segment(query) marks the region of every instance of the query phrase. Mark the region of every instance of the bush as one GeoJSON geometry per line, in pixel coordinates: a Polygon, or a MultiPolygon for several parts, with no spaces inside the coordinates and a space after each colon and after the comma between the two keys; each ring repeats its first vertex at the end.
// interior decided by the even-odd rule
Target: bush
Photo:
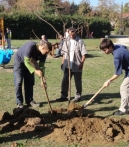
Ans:
{"type": "MultiPolygon", "coordinates": [[[[4,16],[5,24],[5,29],[8,25],[12,31],[12,38],[15,39],[27,39],[31,37],[35,37],[35,36],[32,31],[33,30],[38,37],[41,38],[41,35],[44,34],[49,38],[51,39],[56,37],[56,33],[50,25],[40,19],[36,16],[32,14],[25,14],[17,13],[14,13],[10,14],[2,14],[3,18],[4,16]]],[[[110,23],[107,19],[99,18],[100,17],[87,18],[80,16],[63,16],[63,18],[66,24],[66,28],[71,27],[72,25],[72,21],[74,21],[77,23],[73,25],[76,28],[83,26],[83,33],[82,35],[80,31],[79,36],[85,38],[89,32],[94,32],[94,36],[95,38],[102,37],[106,35],[110,35],[111,27],[110,23]]],[[[44,14],[40,14],[40,16],[48,22],[53,25],[58,32],[63,33],[63,23],[61,20],[60,16],[56,16],[53,14],[54,15],[45,16],[44,14]]]]}

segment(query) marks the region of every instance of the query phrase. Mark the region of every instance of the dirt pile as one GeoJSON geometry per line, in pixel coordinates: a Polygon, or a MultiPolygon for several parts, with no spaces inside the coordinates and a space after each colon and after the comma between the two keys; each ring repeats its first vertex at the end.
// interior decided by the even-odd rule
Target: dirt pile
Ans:
{"type": "Polygon", "coordinates": [[[14,115],[12,115],[7,112],[3,112],[0,116],[0,133],[10,132],[15,130],[19,130],[19,133],[28,132],[42,133],[43,134],[42,139],[47,140],[49,140],[61,143],[79,143],[83,145],[84,144],[88,146],[90,144],[94,144],[97,140],[97,143],[103,144],[108,143],[114,143],[123,140],[127,142],[129,141],[129,120],[123,119],[108,118],[104,118],[96,117],[92,115],[86,115],[81,117],[77,117],[76,113],[72,113],[71,115],[68,115],[66,109],[62,109],[58,110],[56,115],[52,115],[51,113],[43,114],[41,114],[37,111],[32,109],[26,108],[28,109],[14,109],[13,114],[14,115]]]}

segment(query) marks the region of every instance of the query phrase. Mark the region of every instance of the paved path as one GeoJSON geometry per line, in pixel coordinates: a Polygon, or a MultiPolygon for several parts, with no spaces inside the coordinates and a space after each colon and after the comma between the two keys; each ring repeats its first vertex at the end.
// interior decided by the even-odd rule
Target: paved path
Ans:
{"type": "Polygon", "coordinates": [[[116,42],[114,43],[117,44],[121,44],[127,46],[129,46],[129,38],[117,38],[116,42]]]}

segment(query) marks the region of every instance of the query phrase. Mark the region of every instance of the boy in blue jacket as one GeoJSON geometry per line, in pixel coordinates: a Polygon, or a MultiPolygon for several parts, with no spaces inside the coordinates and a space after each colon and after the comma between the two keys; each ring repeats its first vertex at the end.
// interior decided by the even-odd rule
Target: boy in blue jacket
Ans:
{"type": "Polygon", "coordinates": [[[121,103],[120,107],[119,108],[116,112],[113,113],[113,115],[121,115],[128,114],[129,102],[129,52],[127,48],[128,47],[126,47],[122,45],[118,45],[120,44],[114,45],[113,42],[109,39],[103,39],[100,44],[100,49],[104,51],[106,55],[111,53],[113,55],[114,61],[115,70],[115,74],[104,83],[104,87],[110,86],[109,85],[110,83],[116,79],[122,74],[122,70],[126,71],[125,72],[125,76],[123,81],[120,87],[121,103]]]}

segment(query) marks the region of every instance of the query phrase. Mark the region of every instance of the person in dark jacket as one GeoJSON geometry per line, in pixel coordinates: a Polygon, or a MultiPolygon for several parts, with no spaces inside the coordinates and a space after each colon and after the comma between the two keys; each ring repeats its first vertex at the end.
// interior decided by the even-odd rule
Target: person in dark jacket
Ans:
{"type": "Polygon", "coordinates": [[[45,42],[41,40],[38,45],[36,42],[28,42],[19,48],[15,56],[14,61],[14,80],[16,95],[16,100],[17,108],[23,108],[23,103],[22,84],[24,79],[24,81],[25,101],[28,106],[36,107],[40,105],[33,100],[33,93],[34,77],[34,73],[38,75],[39,77],[43,77],[45,84],[44,73],[44,65],[47,55],[51,50],[52,48],[51,43],[47,42],[45,42]]]}

